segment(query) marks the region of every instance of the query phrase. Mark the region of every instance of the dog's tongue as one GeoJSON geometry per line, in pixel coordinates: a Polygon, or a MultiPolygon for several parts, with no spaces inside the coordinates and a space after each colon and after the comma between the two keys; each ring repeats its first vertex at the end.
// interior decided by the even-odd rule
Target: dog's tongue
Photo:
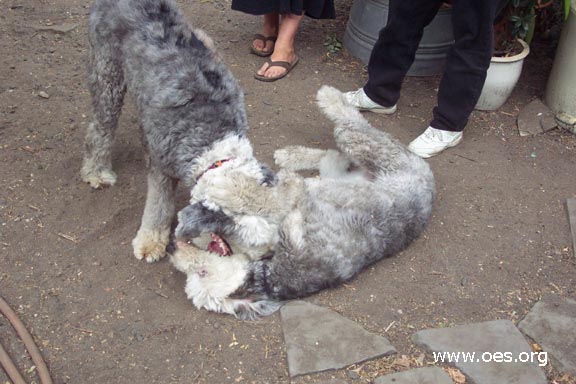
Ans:
{"type": "Polygon", "coordinates": [[[221,256],[228,256],[232,255],[232,253],[231,249],[224,239],[218,235],[214,233],[211,233],[211,236],[212,240],[208,245],[207,250],[218,254],[221,256]]]}

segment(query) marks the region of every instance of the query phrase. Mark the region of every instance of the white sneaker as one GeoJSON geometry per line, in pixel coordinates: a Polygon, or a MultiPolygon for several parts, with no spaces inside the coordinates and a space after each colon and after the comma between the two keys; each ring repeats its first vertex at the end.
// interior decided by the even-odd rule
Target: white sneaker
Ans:
{"type": "Polygon", "coordinates": [[[422,158],[428,158],[438,154],[448,148],[453,147],[460,143],[463,138],[462,132],[456,132],[441,130],[430,127],[428,127],[424,132],[409,144],[408,149],[422,158]]]}
{"type": "Polygon", "coordinates": [[[393,114],[397,108],[396,104],[390,107],[385,107],[376,103],[369,98],[364,92],[363,87],[355,91],[345,92],[344,95],[349,104],[361,111],[368,111],[381,114],[393,114]]]}

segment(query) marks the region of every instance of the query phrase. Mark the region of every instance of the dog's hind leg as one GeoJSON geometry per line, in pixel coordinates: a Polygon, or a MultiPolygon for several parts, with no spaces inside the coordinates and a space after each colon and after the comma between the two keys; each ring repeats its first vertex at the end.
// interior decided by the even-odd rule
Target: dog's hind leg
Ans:
{"type": "Polygon", "coordinates": [[[111,156],[111,147],[113,142],[126,88],[120,53],[120,46],[111,42],[100,41],[92,47],[89,60],[89,87],[92,98],[93,112],[93,120],[88,126],[85,139],[85,152],[81,175],[82,179],[94,188],[98,188],[116,184],[116,174],[112,171],[111,156]]]}
{"type": "Polygon", "coordinates": [[[386,173],[395,172],[403,169],[407,164],[409,158],[413,156],[404,148],[402,144],[388,134],[380,131],[372,127],[356,127],[352,126],[340,127],[337,126],[334,132],[335,141],[340,150],[348,156],[355,163],[364,167],[371,173],[375,174],[382,172],[386,173]]]}
{"type": "Polygon", "coordinates": [[[144,259],[148,262],[155,262],[164,256],[166,252],[166,247],[169,242],[171,225],[175,212],[175,192],[177,181],[164,174],[157,167],[152,166],[148,175],[148,189],[142,222],[137,234],[132,243],[135,257],[140,260],[144,259]]]}
{"type": "Polygon", "coordinates": [[[352,106],[346,101],[343,94],[335,88],[324,86],[318,91],[317,98],[318,104],[323,111],[335,124],[334,135],[336,143],[340,150],[356,163],[365,167],[370,172],[374,174],[381,172],[395,172],[408,166],[412,163],[410,159],[416,156],[410,152],[399,142],[390,135],[375,128],[352,106]]]}

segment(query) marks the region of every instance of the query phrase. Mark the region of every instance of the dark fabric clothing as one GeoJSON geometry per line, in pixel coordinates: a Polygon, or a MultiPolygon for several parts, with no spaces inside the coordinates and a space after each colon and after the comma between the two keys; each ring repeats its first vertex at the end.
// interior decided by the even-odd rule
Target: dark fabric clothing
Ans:
{"type": "MultiPolygon", "coordinates": [[[[447,54],[446,67],[439,87],[437,105],[433,111],[433,118],[430,124],[433,128],[450,131],[462,131],[466,125],[470,115],[479,98],[490,62],[493,48],[493,23],[497,13],[501,8],[501,0],[452,0],[452,22],[455,42],[447,54]]],[[[368,67],[369,79],[364,88],[365,93],[374,101],[384,106],[391,106],[397,103],[403,79],[414,60],[416,51],[423,34],[424,27],[430,23],[440,8],[443,0],[389,0],[388,24],[380,31],[378,39],[372,51],[368,67]]]]}
{"type": "Polygon", "coordinates": [[[318,19],[331,19],[335,18],[335,13],[334,0],[232,0],[232,4],[231,9],[254,15],[262,15],[271,13],[286,14],[290,13],[298,15],[304,14],[310,17],[318,19]]]}

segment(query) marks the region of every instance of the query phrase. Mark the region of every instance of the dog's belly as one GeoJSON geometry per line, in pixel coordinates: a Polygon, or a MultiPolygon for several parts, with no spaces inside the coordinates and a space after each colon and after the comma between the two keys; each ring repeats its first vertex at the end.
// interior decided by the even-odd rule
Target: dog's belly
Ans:
{"type": "MultiPolygon", "coordinates": [[[[412,212],[410,206],[401,203],[381,190],[376,194],[373,183],[367,182],[359,188],[357,181],[352,184],[335,180],[324,181],[320,180],[307,183],[308,188],[305,200],[300,203],[296,211],[291,213],[283,223],[283,231],[291,236],[284,237],[285,243],[280,246],[284,249],[298,249],[298,254],[294,256],[287,254],[295,271],[299,270],[318,269],[318,265],[327,270],[318,271],[319,275],[332,279],[347,280],[367,266],[383,258],[397,253],[419,234],[423,227],[423,222],[416,212],[412,212]],[[299,216],[300,220],[287,220],[299,216]]],[[[314,280],[314,274],[310,274],[310,279],[314,280]]]]}

